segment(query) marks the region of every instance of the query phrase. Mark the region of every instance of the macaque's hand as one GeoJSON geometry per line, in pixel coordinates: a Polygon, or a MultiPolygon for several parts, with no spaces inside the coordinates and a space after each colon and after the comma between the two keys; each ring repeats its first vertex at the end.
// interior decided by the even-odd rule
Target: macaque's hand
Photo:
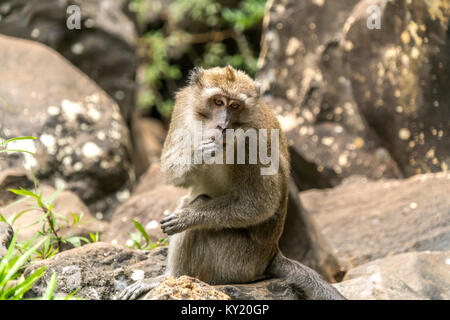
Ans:
{"type": "Polygon", "coordinates": [[[191,225],[189,217],[189,212],[185,209],[178,209],[168,216],[162,219],[160,223],[162,231],[168,235],[171,235],[182,232],[188,229],[191,225]]]}

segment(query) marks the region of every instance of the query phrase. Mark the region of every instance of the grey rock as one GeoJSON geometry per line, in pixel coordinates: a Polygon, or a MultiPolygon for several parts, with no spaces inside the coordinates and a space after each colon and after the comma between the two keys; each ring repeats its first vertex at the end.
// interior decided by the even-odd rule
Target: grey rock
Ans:
{"type": "MultiPolygon", "coordinates": [[[[27,294],[28,297],[42,296],[53,273],[57,272],[57,278],[55,290],[55,295],[63,297],[78,289],[76,296],[83,299],[94,300],[114,299],[125,287],[140,279],[157,277],[163,274],[166,268],[167,247],[160,247],[147,251],[141,251],[129,249],[122,246],[105,243],[94,243],[78,248],[65,251],[56,255],[49,259],[38,262],[25,270],[25,277],[38,268],[46,266],[46,274],[36,282],[27,294]]],[[[275,279],[249,284],[240,285],[210,286],[195,279],[187,282],[194,282],[205,290],[209,294],[214,289],[222,292],[234,299],[299,299],[283,281],[275,279]]],[[[149,294],[148,298],[153,300],[156,296],[170,298],[170,293],[176,296],[181,292],[186,281],[182,281],[176,285],[170,284],[171,290],[167,290],[168,286],[163,284],[161,289],[149,294]]]]}
{"type": "Polygon", "coordinates": [[[384,177],[393,178],[401,177],[401,172],[387,150],[380,144],[378,139],[359,112],[354,98],[350,81],[343,66],[343,53],[339,44],[346,21],[358,0],[332,1],[323,2],[311,1],[287,1],[275,0],[270,3],[266,16],[260,59],[260,68],[257,77],[262,84],[264,99],[277,113],[281,124],[288,137],[292,161],[292,172],[298,187],[302,190],[311,188],[336,186],[345,178],[354,174],[360,174],[375,179],[384,177]]]}
{"type": "Polygon", "coordinates": [[[115,245],[98,242],[100,243],[89,244],[82,247],[65,251],[56,255],[49,259],[38,262],[26,269],[25,275],[29,275],[38,268],[46,265],[46,274],[35,283],[31,290],[27,293],[29,297],[42,296],[53,273],[57,272],[57,281],[55,289],[55,295],[64,297],[78,289],[76,296],[80,298],[91,300],[98,300],[113,299],[115,295],[133,282],[132,278],[149,277],[154,277],[163,273],[165,267],[163,263],[166,257],[166,250],[162,248],[157,248],[151,251],[142,252],[115,245]]]}
{"type": "Polygon", "coordinates": [[[334,285],[346,298],[354,300],[446,300],[450,299],[450,278],[448,277],[450,265],[450,252],[431,252],[427,251],[425,252],[414,252],[402,254],[373,261],[350,270],[346,276],[344,281],[334,285]]]}
{"type": "Polygon", "coordinates": [[[11,226],[8,224],[4,222],[0,221],[0,259],[5,256],[6,253],[13,237],[14,236],[14,232],[11,226]]]}
{"type": "Polygon", "coordinates": [[[117,191],[129,182],[132,176],[130,160],[131,147],[128,130],[121,116],[117,104],[91,80],[51,49],[39,43],[0,35],[0,58],[2,62],[0,76],[3,80],[0,86],[0,129],[7,138],[22,136],[36,136],[37,140],[23,140],[14,145],[9,143],[8,148],[28,149],[35,152],[35,156],[21,153],[10,154],[0,160],[0,169],[10,167],[24,167],[28,170],[34,168],[37,177],[42,181],[50,184],[63,186],[76,193],[89,204],[117,191]]]}
{"type": "Polygon", "coordinates": [[[117,102],[120,107],[122,115],[126,121],[130,121],[135,103],[135,72],[137,65],[136,47],[137,35],[132,13],[128,9],[130,1],[126,0],[77,0],[73,1],[63,0],[3,0],[0,5],[0,32],[6,35],[38,41],[47,45],[56,50],[95,81],[117,102]],[[78,5],[81,10],[81,29],[70,30],[65,26],[68,18],[67,9],[70,5],[78,5]]]}
{"type": "Polygon", "coordinates": [[[355,7],[348,19],[342,41],[344,48],[344,59],[355,100],[362,115],[373,130],[381,139],[405,176],[411,176],[419,173],[436,172],[448,169],[450,165],[450,139],[448,139],[450,124],[450,91],[448,90],[450,81],[450,36],[449,29],[450,9],[447,1],[408,1],[404,0],[386,1],[374,1],[364,0],[355,7]],[[375,3],[380,7],[381,21],[381,29],[367,29],[367,7],[375,3]]]}
{"type": "Polygon", "coordinates": [[[369,181],[365,178],[354,178],[347,180],[341,185],[333,189],[315,190],[300,192],[300,198],[303,204],[310,213],[321,231],[330,243],[340,260],[348,266],[353,266],[388,256],[411,251],[446,251],[450,249],[450,173],[445,171],[440,173],[419,175],[403,180],[389,180],[369,181]]]}

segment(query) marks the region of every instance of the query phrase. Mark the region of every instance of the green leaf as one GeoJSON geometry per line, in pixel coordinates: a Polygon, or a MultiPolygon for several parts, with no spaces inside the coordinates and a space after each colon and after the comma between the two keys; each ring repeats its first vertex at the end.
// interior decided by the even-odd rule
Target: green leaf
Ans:
{"type": "Polygon", "coordinates": [[[49,282],[45,293],[43,297],[41,298],[44,300],[51,300],[53,299],[53,295],[56,283],[56,272],[54,272],[49,282]]]}
{"type": "Polygon", "coordinates": [[[14,296],[22,297],[24,293],[26,293],[32,286],[45,272],[46,266],[43,266],[35,271],[29,276],[25,279],[25,281],[21,283],[14,288],[14,296]]]}
{"type": "Polygon", "coordinates": [[[38,199],[39,197],[38,195],[28,190],[21,188],[19,190],[15,189],[7,189],[11,192],[18,195],[25,196],[29,196],[38,199]]]}
{"type": "Polygon", "coordinates": [[[3,150],[0,150],[0,153],[15,152],[28,153],[26,154],[34,155],[34,153],[29,151],[17,149],[7,149],[3,150]]]}
{"type": "Polygon", "coordinates": [[[150,238],[148,234],[139,222],[135,220],[133,220],[133,222],[135,226],[145,239],[146,241],[146,243],[148,243],[150,242],[150,238]]]}
{"type": "MultiPolygon", "coordinates": [[[[40,241],[35,245],[31,248],[26,251],[14,264],[12,268],[10,269],[6,275],[4,280],[2,281],[9,281],[24,264],[31,255],[33,253],[37,250],[38,247],[42,245],[45,240],[46,239],[43,239],[40,241]]],[[[1,267],[1,263],[2,263],[4,262],[2,261],[7,259],[3,259],[0,263],[0,269],[1,267]]],[[[12,246],[10,249],[12,250],[12,246]]]]}
{"type": "Polygon", "coordinates": [[[35,140],[36,138],[37,137],[29,136],[25,136],[21,137],[11,138],[11,139],[0,142],[0,145],[4,145],[11,142],[21,140],[35,140]]]}
{"type": "Polygon", "coordinates": [[[76,289],[71,293],[62,300],[71,300],[72,297],[77,293],[79,289],[78,288],[76,289]]]}

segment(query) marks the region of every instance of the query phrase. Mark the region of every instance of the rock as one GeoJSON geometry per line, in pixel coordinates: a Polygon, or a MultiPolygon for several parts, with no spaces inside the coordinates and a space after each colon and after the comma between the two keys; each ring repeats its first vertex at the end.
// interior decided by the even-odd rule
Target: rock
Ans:
{"type": "Polygon", "coordinates": [[[41,44],[29,41],[0,36],[0,58],[2,65],[0,76],[3,80],[0,90],[0,129],[7,138],[22,136],[36,136],[37,140],[24,140],[8,144],[9,149],[17,148],[35,152],[35,157],[21,153],[10,154],[0,161],[0,169],[11,167],[22,167],[35,170],[36,175],[40,180],[53,185],[63,186],[79,195],[83,201],[89,204],[115,192],[129,181],[132,174],[129,161],[131,148],[128,130],[120,114],[117,104],[86,76],[73,67],[57,53],[41,44]]]}
{"type": "Polygon", "coordinates": [[[15,194],[9,191],[9,189],[18,189],[21,187],[27,189],[33,187],[33,182],[30,178],[25,170],[19,169],[9,168],[4,170],[0,171],[0,206],[3,206],[11,202],[17,198],[15,194]]]}
{"type": "Polygon", "coordinates": [[[187,276],[182,276],[178,278],[168,278],[146,295],[142,300],[235,300],[298,300],[298,297],[288,284],[277,279],[273,279],[261,281],[250,284],[228,285],[219,285],[211,286],[197,279],[187,276]]]}
{"type": "Polygon", "coordinates": [[[11,241],[14,235],[14,231],[10,225],[4,222],[0,221],[0,259],[5,256],[11,241]]]}
{"type": "Polygon", "coordinates": [[[46,266],[46,274],[36,282],[28,293],[28,297],[36,297],[44,294],[48,282],[54,271],[57,275],[55,295],[64,297],[78,289],[76,296],[87,300],[103,300],[112,299],[128,285],[135,281],[144,277],[155,277],[163,273],[165,268],[163,264],[167,254],[165,248],[157,248],[150,251],[142,251],[132,250],[121,246],[98,242],[59,253],[49,259],[38,262],[25,270],[25,277],[38,268],[46,266]]]}
{"type": "MultiPolygon", "coordinates": [[[[61,191],[56,197],[53,202],[53,210],[55,217],[62,225],[58,234],[65,237],[74,236],[83,236],[89,238],[89,232],[102,232],[105,227],[104,223],[100,221],[96,221],[86,206],[77,195],[69,191],[61,191]],[[73,224],[73,219],[72,214],[79,216],[83,214],[78,225],[68,228],[63,226],[67,224],[58,214],[62,215],[73,224]]],[[[14,229],[18,234],[19,240],[29,240],[36,235],[38,231],[42,230],[42,223],[38,223],[44,212],[40,209],[31,209],[37,207],[36,199],[29,199],[28,200],[0,207],[0,211],[7,220],[12,219],[20,213],[26,210],[30,210],[21,215],[12,225],[14,229]]],[[[42,192],[43,199],[47,201],[56,194],[56,190],[49,186],[43,185],[38,187],[38,193],[42,192]]]]}
{"type": "Polygon", "coordinates": [[[138,232],[135,227],[133,220],[138,221],[145,229],[149,235],[152,243],[166,237],[160,228],[159,221],[166,215],[172,212],[175,208],[179,198],[186,194],[186,191],[172,186],[163,185],[154,188],[153,190],[139,193],[131,197],[127,202],[122,205],[113,213],[110,224],[107,231],[102,237],[103,241],[116,243],[126,245],[129,238],[129,233],[138,232]]]}
{"type": "Polygon", "coordinates": [[[95,81],[117,102],[120,107],[122,115],[127,122],[131,119],[131,115],[135,104],[135,76],[137,64],[136,48],[137,36],[132,16],[128,9],[130,0],[76,0],[72,1],[64,0],[3,0],[0,5],[0,33],[11,36],[29,39],[41,42],[56,50],[95,81]],[[81,10],[81,29],[70,30],[66,25],[68,17],[67,8],[72,5],[78,5],[81,10]]]}
{"type": "Polygon", "coordinates": [[[450,141],[444,137],[448,134],[450,93],[448,89],[450,69],[448,50],[448,25],[450,10],[447,1],[408,1],[404,0],[386,1],[371,0],[321,1],[286,1],[276,0],[271,2],[265,22],[258,78],[262,83],[265,99],[277,112],[283,128],[287,133],[292,155],[293,174],[300,189],[333,187],[352,175],[362,175],[372,179],[407,177],[418,173],[437,172],[448,169],[450,162],[450,141]],[[372,5],[377,5],[381,14],[381,29],[374,29],[366,27],[372,18],[366,10],[372,5]]]}
{"type": "Polygon", "coordinates": [[[426,299],[435,300],[448,300],[450,297],[450,280],[448,276],[450,265],[450,252],[427,252],[414,252],[402,254],[373,261],[350,270],[343,282],[334,285],[346,298],[354,300],[422,300],[426,299]]]}
{"type": "MultiPolygon", "coordinates": [[[[138,280],[145,278],[156,278],[166,271],[167,247],[160,247],[147,251],[141,251],[129,249],[122,246],[99,242],[86,245],[82,247],[65,251],[57,254],[49,259],[37,262],[25,270],[26,277],[39,267],[46,266],[46,274],[36,282],[28,293],[28,297],[42,296],[53,273],[57,271],[57,278],[55,290],[55,295],[64,297],[78,289],[76,296],[88,300],[100,300],[112,299],[127,286],[138,280]]],[[[211,286],[192,278],[182,277],[166,281],[149,293],[145,299],[166,298],[174,298],[187,293],[186,298],[225,298],[230,297],[234,299],[297,299],[297,297],[289,287],[283,281],[275,279],[248,284],[237,285],[211,286]]]]}
{"type": "Polygon", "coordinates": [[[448,196],[450,192],[450,172],[419,175],[403,180],[390,180],[368,181],[364,178],[352,178],[334,189],[316,190],[305,191],[300,193],[300,199],[305,207],[311,214],[319,229],[329,241],[340,260],[349,265],[359,265],[369,261],[388,256],[411,251],[443,251],[450,250],[450,200],[448,196]]]}
{"type": "Polygon", "coordinates": [[[153,163],[147,170],[145,174],[140,178],[139,183],[133,192],[133,195],[150,191],[161,185],[167,185],[166,180],[163,174],[160,169],[160,163],[153,163]]]}
{"type": "Polygon", "coordinates": [[[149,292],[144,298],[144,300],[230,300],[230,297],[211,286],[194,278],[187,276],[183,276],[176,278],[170,277],[163,281],[156,287],[149,292]]]}
{"type": "Polygon", "coordinates": [[[166,136],[166,131],[161,121],[154,119],[135,116],[133,119],[132,132],[134,139],[134,144],[142,149],[138,154],[136,149],[135,152],[135,158],[133,162],[136,167],[136,172],[138,176],[145,172],[149,164],[158,163],[160,159],[164,141],[166,136]]]}
{"type": "Polygon", "coordinates": [[[331,282],[340,281],[344,275],[345,268],[339,261],[327,240],[320,231],[316,223],[302,205],[298,196],[298,190],[293,181],[291,181],[289,188],[288,210],[283,233],[280,240],[279,245],[281,250],[286,257],[299,261],[320,273],[326,279],[331,282]]]}
{"type": "Polygon", "coordinates": [[[270,3],[265,19],[259,70],[257,78],[262,84],[265,102],[276,111],[283,129],[287,135],[292,157],[292,172],[297,185],[301,190],[320,187],[331,187],[337,185],[345,178],[354,174],[361,174],[374,179],[385,177],[392,178],[401,177],[401,173],[387,150],[379,143],[378,139],[368,126],[366,121],[360,114],[352,92],[352,88],[343,68],[342,53],[339,42],[345,22],[358,0],[332,1],[287,1],[275,0],[270,3]]]}
{"type": "Polygon", "coordinates": [[[214,286],[216,289],[221,291],[230,296],[232,300],[297,300],[301,299],[286,282],[279,279],[270,279],[266,280],[260,281],[249,284],[223,285],[218,285],[214,286]]]}
{"type": "Polygon", "coordinates": [[[389,151],[405,176],[411,176],[419,173],[436,172],[448,169],[450,165],[450,141],[448,137],[450,125],[449,105],[450,101],[450,57],[449,53],[450,39],[449,26],[450,6],[447,0],[427,1],[423,0],[415,1],[400,0],[388,1],[376,1],[380,9],[381,21],[381,29],[367,29],[367,8],[376,2],[365,0],[356,6],[347,20],[342,40],[345,50],[344,59],[355,100],[361,113],[389,151]]]}

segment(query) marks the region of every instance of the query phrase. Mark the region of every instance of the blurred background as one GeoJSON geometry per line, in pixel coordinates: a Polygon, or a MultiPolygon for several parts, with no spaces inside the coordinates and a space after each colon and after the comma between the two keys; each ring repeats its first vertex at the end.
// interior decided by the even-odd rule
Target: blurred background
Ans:
{"type": "Polygon", "coordinates": [[[80,208],[105,223],[102,241],[125,244],[134,228],[132,219],[139,221],[155,241],[163,237],[158,222],[185,192],[167,185],[159,170],[159,158],[169,123],[175,92],[185,84],[189,70],[196,66],[209,67],[231,65],[248,73],[262,83],[262,98],[276,113],[289,141],[292,166],[292,180],[287,224],[280,245],[285,254],[314,268],[331,281],[340,281],[345,272],[379,259],[378,269],[393,278],[372,291],[370,271],[354,271],[354,276],[366,279],[341,288],[349,295],[360,298],[368,289],[373,297],[450,298],[447,256],[450,249],[450,138],[450,6],[447,0],[200,0],[0,0],[0,132],[4,139],[23,136],[36,136],[36,140],[8,144],[9,149],[26,149],[36,155],[12,153],[0,158],[0,206],[13,200],[6,190],[12,186],[33,186],[29,178],[32,169],[41,183],[51,188],[63,188],[75,198],[73,206],[61,205],[61,211],[80,208]],[[80,7],[80,28],[67,28],[67,21],[78,17],[67,8],[72,5],[80,7]],[[402,280],[416,278],[413,291],[405,290],[402,280]],[[428,270],[433,270],[432,286],[423,285],[427,280],[428,270]],[[432,257],[421,254],[428,251],[440,252],[432,257]],[[394,273],[408,264],[406,274],[394,273]],[[422,261],[419,268],[412,261],[422,261]]]}

